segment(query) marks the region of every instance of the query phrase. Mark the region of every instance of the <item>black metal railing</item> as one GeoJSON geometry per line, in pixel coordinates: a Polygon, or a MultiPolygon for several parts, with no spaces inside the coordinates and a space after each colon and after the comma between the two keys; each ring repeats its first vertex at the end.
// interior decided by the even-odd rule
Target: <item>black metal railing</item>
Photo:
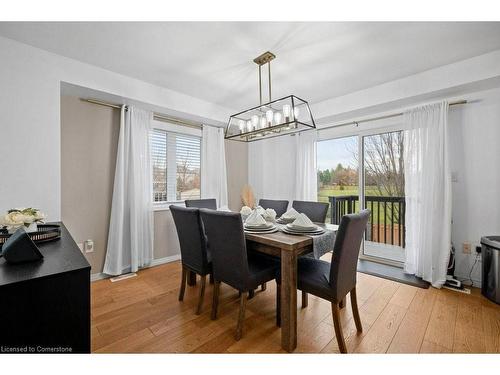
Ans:
{"type": "MultiPolygon", "coordinates": [[[[369,241],[377,242],[405,247],[405,197],[365,196],[365,207],[371,210],[370,218],[365,235],[365,239],[369,241]]],[[[356,212],[360,210],[359,196],[353,195],[347,196],[329,196],[331,215],[331,224],[339,224],[343,215],[356,212]]]]}

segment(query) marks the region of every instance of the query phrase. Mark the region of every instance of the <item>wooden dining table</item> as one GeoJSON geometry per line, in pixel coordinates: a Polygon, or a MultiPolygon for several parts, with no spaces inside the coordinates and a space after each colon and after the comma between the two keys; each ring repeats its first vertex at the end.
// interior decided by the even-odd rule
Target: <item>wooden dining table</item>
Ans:
{"type": "MultiPolygon", "coordinates": [[[[280,231],[268,234],[255,234],[245,233],[247,245],[247,249],[275,256],[281,258],[281,347],[288,352],[293,352],[297,346],[297,260],[300,255],[308,253],[313,250],[313,240],[311,236],[303,235],[292,235],[280,231]]],[[[329,230],[337,231],[338,226],[330,224],[317,224],[329,230]]]]}

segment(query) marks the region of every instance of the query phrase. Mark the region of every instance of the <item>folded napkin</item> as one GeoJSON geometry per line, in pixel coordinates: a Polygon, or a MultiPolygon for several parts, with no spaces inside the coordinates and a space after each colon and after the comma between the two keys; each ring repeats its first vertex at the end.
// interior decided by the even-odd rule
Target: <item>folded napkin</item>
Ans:
{"type": "Polygon", "coordinates": [[[258,214],[263,215],[265,213],[265,209],[263,207],[259,206],[258,205],[255,209],[255,212],[256,210],[258,214]]]}
{"type": "Polygon", "coordinates": [[[254,210],[248,217],[245,221],[245,224],[254,226],[257,225],[263,225],[267,224],[265,220],[260,213],[256,210],[254,210]]]}
{"type": "Polygon", "coordinates": [[[295,219],[291,225],[294,226],[306,228],[312,228],[317,226],[303,213],[300,213],[298,217],[295,219]]]}
{"type": "Polygon", "coordinates": [[[282,216],[283,219],[296,219],[299,215],[299,213],[293,208],[291,208],[291,209],[284,213],[282,216]]]}
{"type": "Polygon", "coordinates": [[[267,209],[262,214],[262,215],[266,221],[267,220],[274,221],[276,217],[276,211],[273,209],[269,208],[267,209]]]}

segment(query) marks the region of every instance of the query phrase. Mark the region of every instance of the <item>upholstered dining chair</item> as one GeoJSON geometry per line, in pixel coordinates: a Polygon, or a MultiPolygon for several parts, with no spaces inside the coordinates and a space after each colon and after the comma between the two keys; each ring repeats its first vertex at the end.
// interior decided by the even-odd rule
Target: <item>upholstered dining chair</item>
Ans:
{"type": "Polygon", "coordinates": [[[179,206],[171,205],[170,208],[174,221],[179,239],[181,254],[182,270],[181,283],[179,295],[179,301],[182,301],[184,296],[188,273],[190,271],[201,276],[199,298],[196,310],[196,314],[199,315],[202,309],[206,283],[206,276],[212,272],[212,265],[199,209],[197,208],[186,208],[179,206]]]}
{"type": "Polygon", "coordinates": [[[360,247],[365,229],[370,215],[370,210],[364,210],[359,213],[346,215],[342,217],[335,241],[331,264],[324,261],[308,257],[299,257],[298,262],[298,289],[330,301],[336,338],[341,353],[348,353],[344,338],[339,313],[340,305],[349,292],[354,320],[358,332],[362,332],[362,326],[357,305],[356,286],[357,265],[360,247]]]}
{"type": "Polygon", "coordinates": [[[279,325],[280,306],[279,301],[279,286],[277,278],[278,272],[280,266],[279,261],[267,256],[247,252],[246,244],[241,217],[240,213],[225,212],[201,209],[201,215],[207,237],[210,244],[213,268],[214,285],[213,300],[211,317],[214,321],[217,317],[220,285],[222,281],[240,292],[240,308],[235,337],[238,341],[242,336],[242,332],[248,293],[264,283],[273,280],[277,280],[277,324],[279,325]]]}
{"type": "Polygon", "coordinates": [[[298,201],[294,200],[292,203],[293,208],[300,213],[304,213],[310,220],[316,223],[323,223],[325,222],[329,205],[328,203],[308,201],[298,201]]]}
{"type": "Polygon", "coordinates": [[[269,209],[267,208],[274,209],[276,212],[276,216],[279,217],[283,215],[287,210],[289,204],[288,200],[276,200],[264,199],[260,199],[259,202],[259,206],[260,206],[265,209],[269,209]]]}
{"type": "Polygon", "coordinates": [[[216,210],[217,206],[216,199],[193,199],[189,200],[185,200],[185,203],[186,207],[205,208],[216,210]]]}

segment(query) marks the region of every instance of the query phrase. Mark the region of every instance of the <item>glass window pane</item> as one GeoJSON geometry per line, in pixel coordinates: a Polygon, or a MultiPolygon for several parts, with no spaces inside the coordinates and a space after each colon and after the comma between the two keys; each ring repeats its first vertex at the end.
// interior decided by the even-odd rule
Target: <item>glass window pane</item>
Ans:
{"type": "Polygon", "coordinates": [[[199,137],[176,134],[176,200],[195,199],[200,198],[200,163],[201,141],[199,137]]]}
{"type": "Polygon", "coordinates": [[[152,165],[153,181],[153,202],[163,202],[167,201],[167,186],[166,182],[167,176],[167,155],[166,151],[167,139],[167,132],[155,129],[150,132],[150,148],[152,165]]]}
{"type": "Polygon", "coordinates": [[[331,220],[332,212],[331,206],[328,212],[326,221],[331,222],[338,223],[343,215],[359,209],[358,146],[358,137],[354,136],[320,141],[317,144],[317,148],[318,202],[331,202],[334,196],[336,204],[333,212],[334,218],[331,220]]]}

